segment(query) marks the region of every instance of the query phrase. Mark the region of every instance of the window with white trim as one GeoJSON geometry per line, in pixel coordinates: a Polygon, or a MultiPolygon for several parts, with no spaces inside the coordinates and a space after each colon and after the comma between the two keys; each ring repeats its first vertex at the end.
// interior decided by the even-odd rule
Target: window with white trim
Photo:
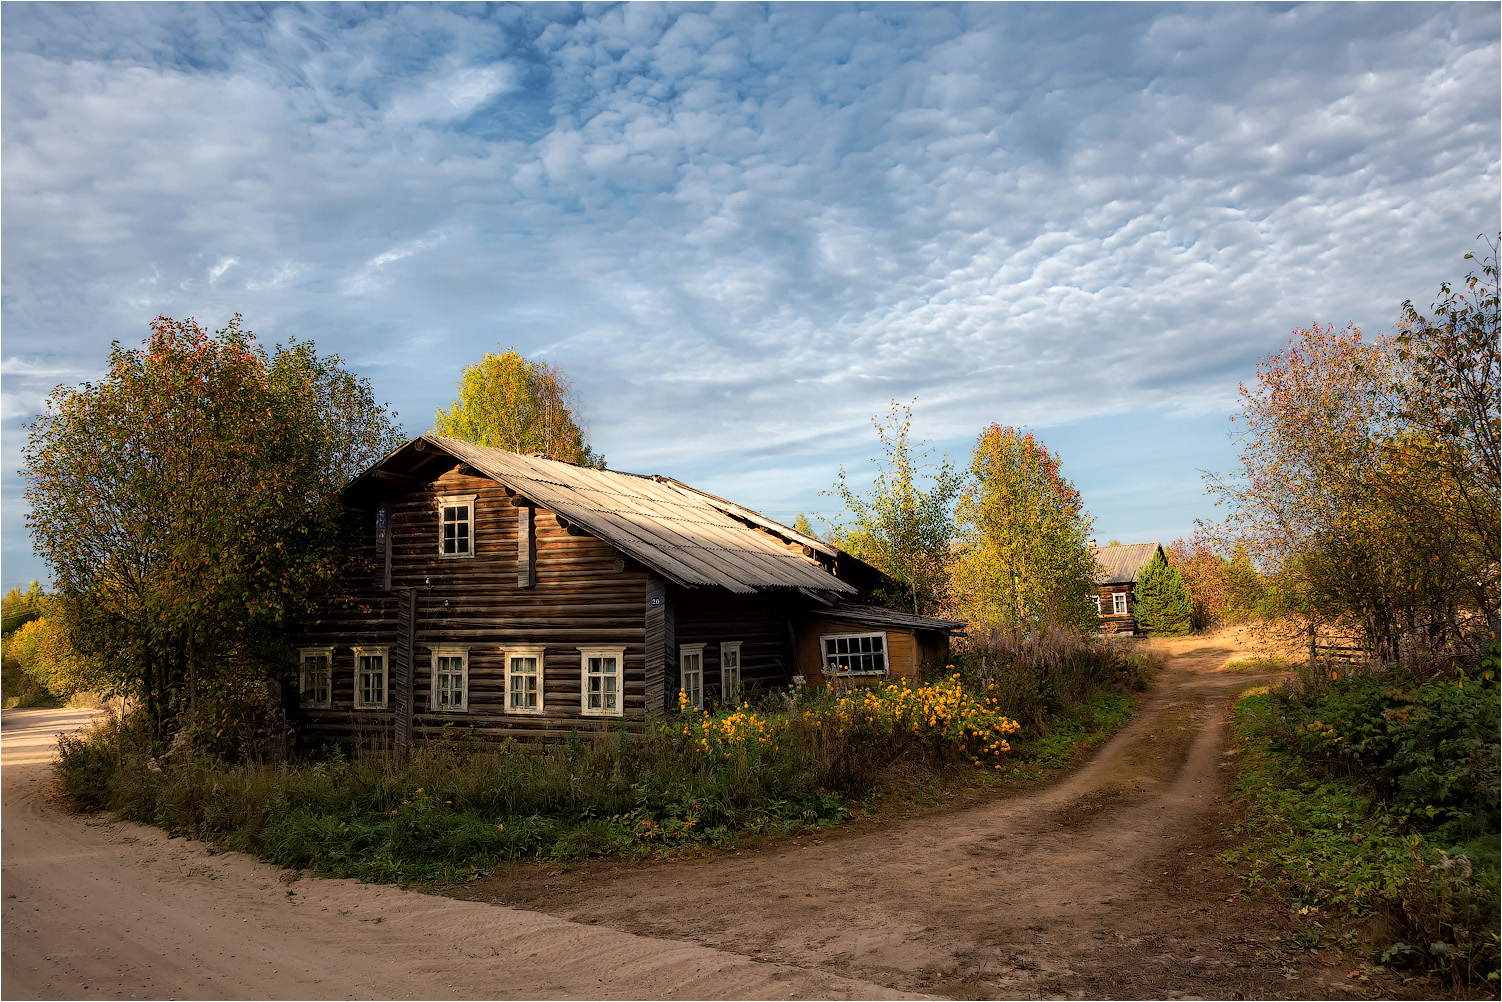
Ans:
{"type": "Polygon", "coordinates": [[[1101,597],[1098,593],[1093,596],[1094,609],[1096,614],[1100,615],[1102,611],[1102,604],[1101,597]]]}
{"type": "Polygon", "coordinates": [[[885,631],[872,633],[821,635],[820,639],[824,657],[824,673],[831,676],[876,675],[888,675],[888,667],[885,631]]]}
{"type": "Polygon", "coordinates": [[[743,690],[741,668],[741,641],[720,643],[720,672],[721,700],[727,704],[739,699],[743,690]]]}
{"type": "Polygon", "coordinates": [[[354,708],[385,708],[387,704],[388,653],[389,647],[353,647],[355,659],[355,675],[354,708]]]}
{"type": "Polygon", "coordinates": [[[544,707],[544,649],[540,647],[515,647],[505,651],[506,673],[506,713],[541,713],[544,707]]]}
{"type": "Polygon", "coordinates": [[[442,557],[472,557],[474,553],[473,527],[476,494],[438,497],[439,527],[438,552],[442,557]]]}
{"type": "Polygon", "coordinates": [[[706,644],[698,644],[680,645],[680,676],[681,688],[689,706],[699,709],[703,709],[703,654],[706,644]]]}
{"type": "Polygon", "coordinates": [[[468,647],[437,647],[431,653],[430,701],[429,706],[430,712],[467,712],[468,647]]]}
{"type": "Polygon", "coordinates": [[[581,648],[581,714],[596,716],[621,716],[623,712],[623,678],[624,648],[581,648]]]}
{"type": "Polygon", "coordinates": [[[1127,615],[1127,597],[1125,593],[1117,592],[1112,595],[1113,615],[1127,615]]]}
{"type": "Polygon", "coordinates": [[[303,706],[327,708],[332,706],[332,647],[300,649],[299,693],[303,706]]]}

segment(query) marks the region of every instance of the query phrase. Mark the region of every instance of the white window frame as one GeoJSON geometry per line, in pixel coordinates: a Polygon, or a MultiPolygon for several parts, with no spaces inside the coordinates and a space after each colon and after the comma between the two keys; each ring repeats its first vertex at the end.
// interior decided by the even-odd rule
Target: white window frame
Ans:
{"type": "Polygon", "coordinates": [[[300,648],[299,653],[299,697],[302,705],[315,708],[328,708],[332,707],[333,685],[333,647],[316,647],[312,648],[300,648]],[[325,670],[327,691],[324,699],[306,698],[310,690],[310,673],[306,667],[309,658],[321,657],[325,659],[325,670]]]}
{"type": "Polygon", "coordinates": [[[355,709],[386,709],[389,699],[389,646],[376,646],[372,647],[354,647],[354,681],[353,704],[355,709]],[[361,661],[362,657],[379,657],[381,661],[381,680],[382,698],[380,702],[367,702],[362,699],[362,670],[361,661]]]}
{"type": "MultiPolygon", "coordinates": [[[[889,646],[886,630],[857,633],[824,634],[819,637],[824,675],[828,677],[885,677],[890,675],[889,646]],[[881,668],[857,670],[841,668],[831,663],[832,657],[837,657],[839,653],[831,651],[831,642],[844,641],[848,642],[881,637],[881,668]]],[[[854,652],[857,657],[868,658],[878,652],[854,652]]]]}
{"type": "Polygon", "coordinates": [[[1100,594],[1098,593],[1093,596],[1095,613],[1100,616],[1103,612],[1102,605],[1102,600],[1100,594]]]}
{"type": "Polygon", "coordinates": [[[503,651],[505,670],[505,695],[504,712],[508,714],[542,714],[545,706],[545,667],[544,660],[545,648],[540,646],[516,646],[503,651]],[[536,682],[537,707],[516,708],[512,704],[512,686],[511,681],[513,677],[534,677],[536,682]],[[536,664],[535,673],[515,672],[512,667],[512,658],[534,658],[536,664]]]}
{"type": "Polygon", "coordinates": [[[742,657],[742,641],[732,641],[719,644],[721,701],[727,704],[738,698],[743,690],[742,657]],[[727,661],[733,661],[733,667],[727,668],[727,661]]]}
{"type": "Polygon", "coordinates": [[[703,643],[679,645],[680,690],[688,696],[688,705],[696,709],[703,709],[704,701],[704,652],[707,645],[703,643]]]}
{"type": "Polygon", "coordinates": [[[591,647],[580,649],[581,663],[581,714],[585,716],[622,716],[624,712],[624,647],[591,647]],[[615,658],[616,669],[613,675],[615,679],[615,705],[613,709],[606,707],[603,688],[600,708],[591,708],[589,704],[590,691],[589,686],[590,675],[589,662],[591,658],[615,658]]]}
{"type": "Polygon", "coordinates": [[[472,558],[475,554],[476,493],[466,495],[447,495],[436,498],[438,518],[437,552],[440,557],[446,559],[461,559],[472,558]],[[462,520],[455,520],[455,525],[461,521],[466,527],[468,547],[467,552],[445,552],[445,528],[448,523],[445,517],[445,509],[461,507],[465,507],[468,516],[462,520]]]}
{"type": "Polygon", "coordinates": [[[445,713],[468,712],[468,668],[469,648],[457,646],[442,646],[430,648],[430,678],[429,713],[445,713]],[[461,662],[460,670],[459,703],[443,707],[439,702],[439,658],[459,658],[461,662]]]}
{"type": "Polygon", "coordinates": [[[1127,601],[1127,595],[1121,591],[1112,593],[1113,615],[1123,616],[1128,614],[1127,601]]]}

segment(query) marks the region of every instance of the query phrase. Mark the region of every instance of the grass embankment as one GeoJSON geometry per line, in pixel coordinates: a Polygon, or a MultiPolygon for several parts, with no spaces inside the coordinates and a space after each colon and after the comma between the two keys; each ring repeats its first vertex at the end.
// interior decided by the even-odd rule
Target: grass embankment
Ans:
{"type": "Polygon", "coordinates": [[[915,688],[895,686],[807,696],[779,711],[740,706],[707,713],[686,709],[639,736],[622,731],[598,741],[574,740],[541,748],[457,738],[421,746],[401,761],[385,754],[331,754],[291,762],[226,764],[192,748],[191,735],[166,748],[154,746],[139,720],[111,720],[89,735],[60,742],[59,787],[76,810],[104,809],[287,867],[374,881],[448,881],[468,879],[503,861],[677,852],[692,846],[725,846],[747,835],[791,833],[840,823],[881,797],[931,800],[937,791],[972,784],[995,784],[1065,765],[1124,723],[1135,705],[1125,690],[1143,687],[1149,666],[1088,644],[1055,642],[1052,659],[1019,666],[1016,651],[986,651],[957,659],[950,676],[915,688]]]}
{"type": "Polygon", "coordinates": [[[1391,671],[1367,674],[1303,672],[1298,682],[1272,690],[1254,690],[1238,702],[1234,734],[1241,750],[1240,792],[1248,807],[1247,846],[1227,857],[1249,883],[1271,881],[1309,927],[1295,939],[1305,949],[1335,938],[1348,948],[1367,946],[1381,964],[1424,967],[1460,987],[1497,989],[1499,929],[1499,706],[1494,660],[1476,672],[1425,681],[1391,671]]]}

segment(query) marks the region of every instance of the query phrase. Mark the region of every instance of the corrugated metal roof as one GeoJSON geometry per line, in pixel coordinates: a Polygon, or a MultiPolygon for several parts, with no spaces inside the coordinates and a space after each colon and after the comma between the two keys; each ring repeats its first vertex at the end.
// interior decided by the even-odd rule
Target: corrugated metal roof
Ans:
{"type": "Polygon", "coordinates": [[[967,625],[963,622],[923,616],[877,606],[842,603],[825,608],[812,609],[811,614],[873,625],[895,626],[919,630],[949,631],[967,625]]]}
{"type": "Polygon", "coordinates": [[[1097,584],[1123,584],[1135,582],[1137,575],[1162,548],[1158,542],[1143,543],[1089,548],[1100,569],[1097,574],[1097,584]]]}
{"type": "Polygon", "coordinates": [[[673,581],[686,586],[713,586],[744,594],[771,588],[803,588],[827,593],[854,594],[857,589],[790,548],[785,540],[795,540],[828,551],[828,545],[805,537],[762,516],[667,479],[601,470],[479,446],[446,437],[425,435],[420,438],[610,544],[673,581]],[[748,521],[765,526],[767,531],[748,525],[748,521]]]}

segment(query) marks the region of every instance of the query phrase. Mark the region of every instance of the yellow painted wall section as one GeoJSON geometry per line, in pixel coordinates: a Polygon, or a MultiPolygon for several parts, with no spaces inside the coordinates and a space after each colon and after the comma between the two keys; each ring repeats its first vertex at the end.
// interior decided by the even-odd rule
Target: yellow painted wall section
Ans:
{"type": "Polygon", "coordinates": [[[912,632],[892,627],[880,627],[825,617],[816,617],[804,621],[797,631],[798,671],[811,687],[822,687],[825,683],[821,636],[831,634],[853,634],[885,632],[890,680],[906,679],[911,683],[917,683],[921,657],[917,640],[912,632]]]}

